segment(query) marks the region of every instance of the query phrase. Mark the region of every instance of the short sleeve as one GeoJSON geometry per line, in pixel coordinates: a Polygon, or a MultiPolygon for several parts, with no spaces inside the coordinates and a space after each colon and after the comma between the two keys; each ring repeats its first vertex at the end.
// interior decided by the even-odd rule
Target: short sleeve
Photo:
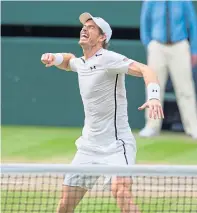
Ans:
{"type": "Polygon", "coordinates": [[[70,59],[69,64],[71,72],[72,71],[77,72],[77,68],[78,58],[74,58],[70,59]]]}
{"type": "Polygon", "coordinates": [[[110,50],[106,56],[105,63],[107,71],[112,73],[119,74],[126,74],[128,73],[129,65],[134,62],[132,59],[129,59],[125,56],[111,51],[110,50]]]}

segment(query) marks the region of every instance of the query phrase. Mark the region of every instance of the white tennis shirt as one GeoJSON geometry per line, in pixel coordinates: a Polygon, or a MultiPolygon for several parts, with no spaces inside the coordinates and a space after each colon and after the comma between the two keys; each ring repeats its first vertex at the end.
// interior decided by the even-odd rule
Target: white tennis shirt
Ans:
{"type": "Polygon", "coordinates": [[[135,140],[133,136],[128,122],[127,103],[125,84],[125,75],[128,71],[128,67],[133,61],[120,54],[104,49],[100,49],[97,53],[85,61],[83,57],[70,60],[70,64],[71,70],[77,72],[78,74],[79,87],[84,107],[85,119],[82,135],[76,142],[78,149],[102,152],[109,152],[115,149],[123,143],[135,143],[135,140]]]}

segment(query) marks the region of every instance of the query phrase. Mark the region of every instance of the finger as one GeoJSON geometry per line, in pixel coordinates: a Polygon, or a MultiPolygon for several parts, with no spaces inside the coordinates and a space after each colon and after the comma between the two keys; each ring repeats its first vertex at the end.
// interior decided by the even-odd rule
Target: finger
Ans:
{"type": "Polygon", "coordinates": [[[46,67],[50,67],[54,65],[52,63],[48,63],[44,66],[46,67]]]}
{"type": "Polygon", "coordinates": [[[45,64],[46,64],[45,55],[44,53],[41,58],[41,62],[45,64]]]}
{"type": "Polygon", "coordinates": [[[50,53],[46,53],[44,57],[44,60],[47,64],[48,62],[48,58],[49,60],[50,53]]]}
{"type": "Polygon", "coordinates": [[[161,114],[160,107],[162,106],[158,105],[157,108],[158,113],[157,111],[158,115],[158,119],[161,119],[162,115],[161,114]]]}
{"type": "Polygon", "coordinates": [[[164,113],[162,107],[160,105],[159,111],[160,109],[161,116],[164,120],[164,113]]]}
{"type": "Polygon", "coordinates": [[[157,105],[153,105],[153,111],[154,119],[157,119],[158,115],[158,110],[157,105]]]}
{"type": "Polygon", "coordinates": [[[147,103],[144,103],[143,105],[138,108],[138,110],[142,110],[146,108],[147,106],[148,108],[147,103]]]}
{"type": "Polygon", "coordinates": [[[157,109],[155,105],[153,105],[152,110],[153,118],[156,119],[157,117],[157,109]]]}
{"type": "Polygon", "coordinates": [[[153,109],[154,111],[154,106],[152,105],[151,104],[149,111],[149,117],[152,118],[154,113],[154,112],[153,109]]]}
{"type": "Polygon", "coordinates": [[[48,57],[46,52],[43,56],[43,60],[46,61],[47,61],[48,57]]]}
{"type": "Polygon", "coordinates": [[[158,119],[160,119],[164,117],[161,115],[163,115],[162,111],[162,107],[159,105],[157,105],[157,110],[158,108],[157,115],[158,119]]]}
{"type": "Polygon", "coordinates": [[[158,105],[156,105],[156,118],[161,119],[160,106],[158,105]]]}
{"type": "Polygon", "coordinates": [[[164,117],[163,110],[161,105],[159,105],[158,108],[159,113],[160,117],[160,119],[163,119],[164,117]]]}
{"type": "Polygon", "coordinates": [[[41,59],[42,61],[42,63],[47,64],[48,62],[48,54],[43,54],[41,59]]]}
{"type": "Polygon", "coordinates": [[[48,57],[48,63],[51,63],[53,60],[53,55],[50,53],[48,57]]]}
{"type": "Polygon", "coordinates": [[[157,105],[155,106],[156,110],[155,108],[155,114],[156,118],[154,119],[161,119],[160,106],[161,105],[157,105]]]}

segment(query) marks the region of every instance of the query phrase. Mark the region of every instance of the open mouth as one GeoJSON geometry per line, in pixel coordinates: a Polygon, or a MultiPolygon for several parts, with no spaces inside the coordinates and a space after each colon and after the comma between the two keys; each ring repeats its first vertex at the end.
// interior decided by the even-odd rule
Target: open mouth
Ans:
{"type": "Polygon", "coordinates": [[[81,38],[89,38],[89,36],[87,34],[83,33],[81,33],[81,38]]]}

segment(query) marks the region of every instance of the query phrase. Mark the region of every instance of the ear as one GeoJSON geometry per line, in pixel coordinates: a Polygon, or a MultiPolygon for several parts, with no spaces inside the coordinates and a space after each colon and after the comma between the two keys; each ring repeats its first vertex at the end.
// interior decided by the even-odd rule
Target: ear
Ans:
{"type": "Polygon", "coordinates": [[[101,40],[102,42],[106,40],[106,38],[107,38],[105,34],[101,35],[101,40]]]}

